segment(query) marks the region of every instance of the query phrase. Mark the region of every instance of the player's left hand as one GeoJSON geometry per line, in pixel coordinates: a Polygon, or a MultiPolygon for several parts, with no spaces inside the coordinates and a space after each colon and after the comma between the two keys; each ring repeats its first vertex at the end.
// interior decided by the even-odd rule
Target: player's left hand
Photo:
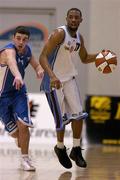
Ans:
{"type": "Polygon", "coordinates": [[[13,87],[14,85],[16,90],[20,90],[20,89],[23,85],[24,83],[21,77],[17,76],[14,78],[13,85],[13,87]]]}

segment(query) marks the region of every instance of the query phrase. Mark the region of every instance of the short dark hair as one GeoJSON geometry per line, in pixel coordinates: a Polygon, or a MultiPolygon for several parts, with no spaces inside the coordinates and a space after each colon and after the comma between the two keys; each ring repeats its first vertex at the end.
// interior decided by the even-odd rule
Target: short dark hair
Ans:
{"type": "Polygon", "coordinates": [[[28,35],[28,39],[30,36],[30,32],[26,26],[19,26],[15,28],[14,32],[14,36],[17,34],[15,33],[19,33],[23,34],[28,35]]]}
{"type": "Polygon", "coordinates": [[[69,12],[74,10],[79,12],[81,17],[82,15],[82,13],[80,9],[76,8],[72,8],[68,10],[67,13],[67,17],[69,13],[69,12]]]}

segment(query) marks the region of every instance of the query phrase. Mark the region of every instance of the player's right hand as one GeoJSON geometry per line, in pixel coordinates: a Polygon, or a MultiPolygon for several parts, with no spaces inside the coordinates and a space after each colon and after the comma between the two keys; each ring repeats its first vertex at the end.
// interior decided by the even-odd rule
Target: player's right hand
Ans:
{"type": "Polygon", "coordinates": [[[61,82],[58,78],[54,77],[55,78],[51,78],[51,80],[50,84],[51,88],[60,89],[62,87],[62,83],[61,82]]]}
{"type": "Polygon", "coordinates": [[[22,87],[24,83],[21,77],[15,77],[13,82],[13,86],[15,86],[15,89],[18,90],[22,87]]]}

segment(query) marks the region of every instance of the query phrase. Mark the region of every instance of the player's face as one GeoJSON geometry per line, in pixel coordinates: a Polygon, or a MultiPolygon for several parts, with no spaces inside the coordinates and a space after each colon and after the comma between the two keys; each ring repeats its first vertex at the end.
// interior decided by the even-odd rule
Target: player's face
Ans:
{"type": "Polygon", "coordinates": [[[25,47],[29,40],[28,35],[19,33],[16,33],[13,37],[13,42],[14,42],[16,47],[19,53],[20,51],[20,53],[24,52],[25,47]]]}
{"type": "Polygon", "coordinates": [[[80,22],[82,22],[82,18],[79,11],[75,10],[71,10],[68,15],[66,19],[67,20],[67,24],[68,28],[72,31],[77,31],[77,30],[79,26],[80,22]]]}

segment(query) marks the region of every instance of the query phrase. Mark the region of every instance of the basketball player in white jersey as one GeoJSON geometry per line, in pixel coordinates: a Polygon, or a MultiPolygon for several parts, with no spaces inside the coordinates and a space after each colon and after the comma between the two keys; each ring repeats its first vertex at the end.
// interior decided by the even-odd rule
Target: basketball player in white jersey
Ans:
{"type": "Polygon", "coordinates": [[[46,73],[45,74],[41,86],[41,90],[43,90],[46,94],[47,99],[54,117],[56,125],[57,139],[57,144],[54,148],[56,154],[60,163],[66,168],[71,168],[72,164],[71,159],[75,162],[77,166],[85,168],[87,164],[82,155],[81,151],[80,142],[83,123],[83,119],[87,118],[87,113],[83,113],[81,102],[78,89],[75,78],[79,74],[75,67],[74,62],[75,54],[80,56],[80,60],[84,63],[91,63],[95,61],[97,54],[88,54],[86,49],[84,45],[84,41],[82,35],[78,32],[78,28],[82,20],[82,14],[80,10],[76,8],[72,8],[68,10],[66,19],[67,23],[66,25],[59,27],[51,34],[42,51],[40,57],[39,61],[46,73]],[[65,124],[69,123],[70,121],[73,133],[73,146],[70,155],[70,159],[66,152],[66,148],[64,142],[65,124]]]}

